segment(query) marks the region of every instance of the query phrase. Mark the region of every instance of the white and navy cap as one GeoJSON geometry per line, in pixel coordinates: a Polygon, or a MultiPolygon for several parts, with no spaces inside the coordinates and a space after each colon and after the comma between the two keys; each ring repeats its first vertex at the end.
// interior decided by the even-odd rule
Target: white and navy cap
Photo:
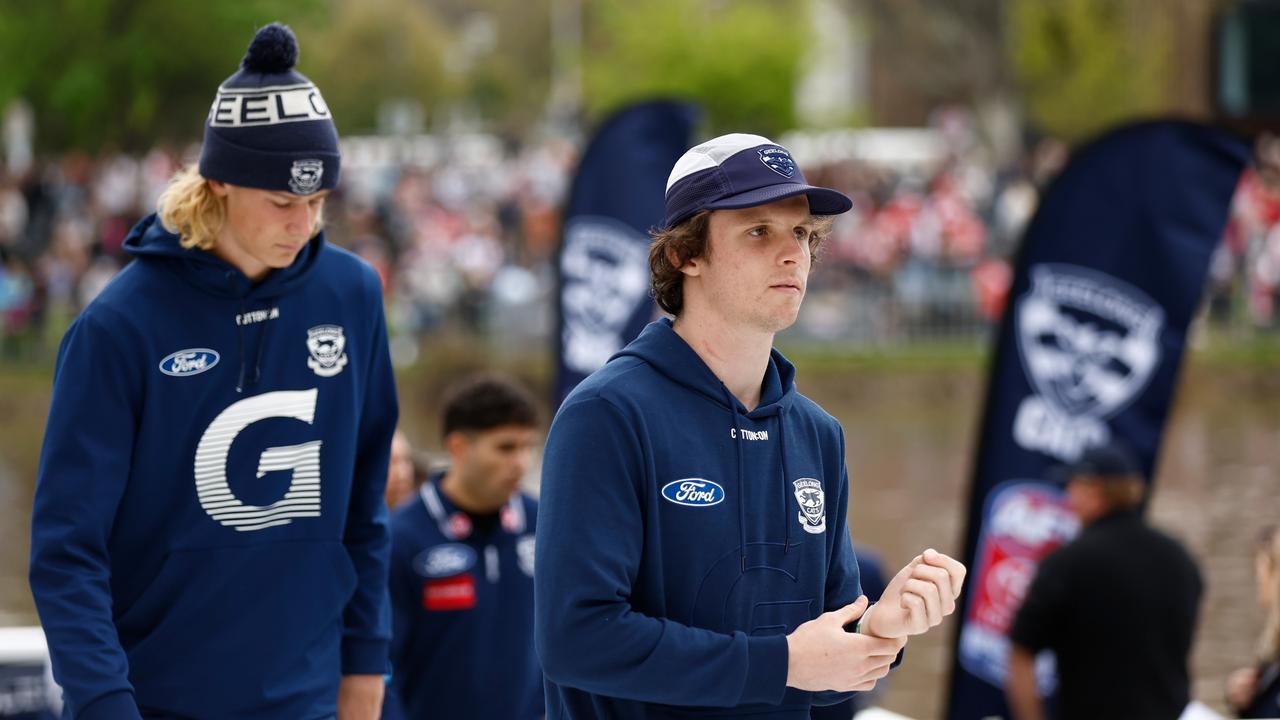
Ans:
{"type": "Polygon", "coordinates": [[[669,229],[702,210],[733,209],[752,207],[803,194],[808,196],[811,214],[832,216],[852,209],[852,200],[836,190],[808,185],[801,171],[787,150],[763,136],[735,133],[718,137],[691,148],[676,162],[666,186],[664,227],[669,229]]]}
{"type": "Polygon", "coordinates": [[[298,43],[289,27],[274,22],[256,33],[241,63],[240,70],[221,83],[206,122],[199,171],[203,177],[240,186],[305,195],[337,186],[340,168],[340,154],[337,132],[329,110],[315,84],[293,69],[299,56],[298,43]]]}

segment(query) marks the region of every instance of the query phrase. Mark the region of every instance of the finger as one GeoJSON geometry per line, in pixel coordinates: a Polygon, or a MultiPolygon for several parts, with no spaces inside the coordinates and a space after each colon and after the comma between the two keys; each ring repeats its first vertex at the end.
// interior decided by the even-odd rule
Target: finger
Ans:
{"type": "Polygon", "coordinates": [[[866,596],[859,596],[854,602],[825,614],[834,618],[842,627],[860,618],[866,610],[868,605],[868,600],[866,596]]]}
{"type": "Polygon", "coordinates": [[[860,676],[855,678],[856,682],[876,681],[887,676],[891,669],[892,663],[892,659],[886,659],[871,665],[868,665],[862,668],[860,676]]]}
{"type": "Polygon", "coordinates": [[[919,595],[904,593],[901,597],[901,604],[908,614],[906,625],[908,635],[920,634],[929,628],[925,602],[919,595]]]}
{"type": "Polygon", "coordinates": [[[941,599],[939,589],[934,583],[912,578],[904,587],[904,597],[908,594],[918,595],[923,600],[930,628],[941,623],[943,616],[941,599]]]}
{"type": "Polygon", "coordinates": [[[938,590],[939,597],[941,602],[940,606],[943,616],[949,615],[955,611],[955,596],[952,591],[952,584],[948,572],[943,568],[921,563],[913,571],[914,578],[933,584],[938,590]]]}
{"type": "Polygon", "coordinates": [[[877,662],[883,662],[886,658],[890,662],[895,658],[902,648],[902,644],[899,639],[888,639],[868,636],[864,636],[866,640],[861,652],[871,658],[877,658],[877,662]]]}
{"type": "Polygon", "coordinates": [[[958,597],[961,591],[964,579],[967,573],[966,567],[958,561],[946,555],[929,548],[921,556],[928,565],[939,567],[947,571],[951,581],[953,595],[958,597]]]}
{"type": "Polygon", "coordinates": [[[862,692],[873,690],[875,686],[875,680],[860,683],[850,688],[851,691],[862,692]]]}

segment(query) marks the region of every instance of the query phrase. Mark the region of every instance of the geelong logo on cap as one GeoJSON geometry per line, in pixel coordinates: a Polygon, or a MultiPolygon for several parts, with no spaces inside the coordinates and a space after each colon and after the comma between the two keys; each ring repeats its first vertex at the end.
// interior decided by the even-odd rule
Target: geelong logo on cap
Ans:
{"type": "Polygon", "coordinates": [[[210,111],[209,125],[213,127],[248,127],[330,119],[330,112],[319,91],[313,83],[301,85],[254,88],[220,88],[210,111]]]}
{"type": "Polygon", "coordinates": [[[784,149],[777,147],[761,148],[759,154],[761,161],[769,168],[783,177],[790,178],[795,175],[797,167],[791,155],[784,149]]]}

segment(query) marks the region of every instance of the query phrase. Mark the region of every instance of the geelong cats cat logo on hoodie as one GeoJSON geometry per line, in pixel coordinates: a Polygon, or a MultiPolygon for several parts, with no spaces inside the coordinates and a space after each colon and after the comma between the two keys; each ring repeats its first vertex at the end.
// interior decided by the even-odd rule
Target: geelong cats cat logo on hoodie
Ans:
{"type": "Polygon", "coordinates": [[[321,377],[331,377],[340,373],[347,363],[348,359],[345,353],[345,339],[342,327],[334,325],[321,325],[308,329],[306,344],[311,357],[307,361],[308,367],[321,377]]]}
{"type": "Polygon", "coordinates": [[[819,534],[825,532],[825,498],[822,484],[815,478],[801,478],[793,482],[795,496],[800,507],[798,518],[802,528],[807,532],[813,534],[819,534]]]}

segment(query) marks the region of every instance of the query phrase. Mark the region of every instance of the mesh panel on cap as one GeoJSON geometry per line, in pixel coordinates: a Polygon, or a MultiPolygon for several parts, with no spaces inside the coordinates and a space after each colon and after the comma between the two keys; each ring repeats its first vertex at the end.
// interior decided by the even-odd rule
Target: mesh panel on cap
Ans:
{"type": "Polygon", "coordinates": [[[666,199],[666,207],[679,215],[667,218],[668,228],[691,215],[710,201],[722,196],[727,189],[719,170],[710,170],[687,178],[671,188],[666,199]]]}

